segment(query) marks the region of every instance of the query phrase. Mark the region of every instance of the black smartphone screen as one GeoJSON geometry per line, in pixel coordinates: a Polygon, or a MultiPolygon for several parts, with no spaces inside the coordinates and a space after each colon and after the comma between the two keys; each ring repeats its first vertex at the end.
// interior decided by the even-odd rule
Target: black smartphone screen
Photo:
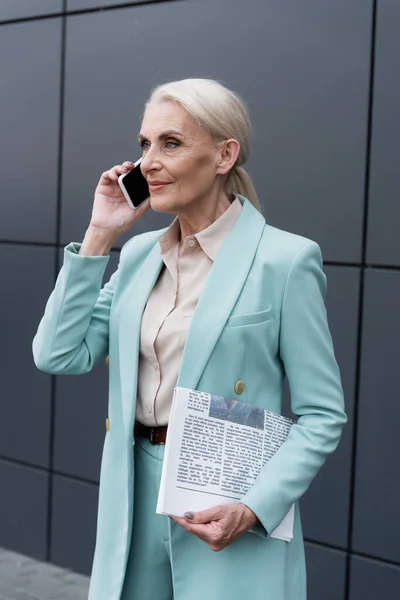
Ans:
{"type": "Polygon", "coordinates": [[[150,196],[149,188],[146,180],[142,173],[139,164],[137,166],[128,173],[127,173],[123,179],[123,183],[128,194],[134,206],[137,207],[145,200],[150,196]]]}

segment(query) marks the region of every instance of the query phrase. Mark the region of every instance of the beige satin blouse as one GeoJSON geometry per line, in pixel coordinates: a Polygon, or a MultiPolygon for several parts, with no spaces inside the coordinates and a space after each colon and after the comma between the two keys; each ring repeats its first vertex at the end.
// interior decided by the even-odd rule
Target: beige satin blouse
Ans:
{"type": "Polygon", "coordinates": [[[177,380],[188,329],[208,274],[211,269],[222,242],[238,218],[242,208],[240,201],[237,197],[225,212],[210,226],[198,233],[185,239],[183,250],[179,257],[180,225],[177,217],[167,231],[158,239],[161,249],[161,255],[165,264],[150,295],[142,318],[139,361],[136,420],[147,426],[167,425],[174,390],[177,380]]]}

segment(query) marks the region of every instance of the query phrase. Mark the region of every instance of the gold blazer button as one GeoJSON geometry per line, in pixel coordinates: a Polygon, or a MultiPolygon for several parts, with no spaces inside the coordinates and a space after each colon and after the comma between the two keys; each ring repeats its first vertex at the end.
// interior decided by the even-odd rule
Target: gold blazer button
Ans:
{"type": "Polygon", "coordinates": [[[107,366],[109,366],[109,356],[107,356],[105,360],[107,366]]]}
{"type": "Polygon", "coordinates": [[[245,386],[245,385],[244,381],[240,380],[238,381],[237,381],[234,387],[234,389],[235,393],[239,395],[243,393],[245,386]]]}
{"type": "Polygon", "coordinates": [[[110,425],[109,418],[106,418],[106,431],[109,431],[110,429],[110,425]]]}

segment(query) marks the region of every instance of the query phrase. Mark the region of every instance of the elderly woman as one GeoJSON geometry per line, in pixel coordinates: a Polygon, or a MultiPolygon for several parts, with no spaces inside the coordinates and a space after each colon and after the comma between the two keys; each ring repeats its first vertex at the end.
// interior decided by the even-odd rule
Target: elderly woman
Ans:
{"type": "Polygon", "coordinates": [[[150,197],[136,212],[129,207],[116,180],[134,166],[128,161],[103,173],[96,189],[92,217],[83,242],[65,247],[64,262],[32,345],[37,368],[52,373],[81,374],[109,355],[109,412],[101,468],[97,534],[89,600],[244,600],[304,600],[306,596],[305,560],[298,501],[328,456],[337,446],[345,419],[341,384],[324,307],[326,283],[319,246],[314,241],[270,227],[262,216],[252,183],[242,166],[249,155],[250,124],[244,104],[237,95],[213,80],[189,79],[158,86],[147,103],[139,137],[143,158],[140,167],[150,187],[150,197]],[[200,390],[280,413],[285,374],[290,386],[292,411],[299,417],[287,440],[267,464],[242,501],[173,519],[155,512],[173,390],[176,385],[200,390]],[[101,284],[111,248],[119,236],[130,229],[148,208],[177,216],[169,228],[135,236],[122,247],[118,270],[101,290],[101,284]],[[294,536],[291,543],[270,537],[293,503],[295,507],[294,536]]]}

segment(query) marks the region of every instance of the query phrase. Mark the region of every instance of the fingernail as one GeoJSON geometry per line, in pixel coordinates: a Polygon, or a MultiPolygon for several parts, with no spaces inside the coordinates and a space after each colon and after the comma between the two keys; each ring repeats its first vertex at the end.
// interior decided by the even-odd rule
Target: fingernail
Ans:
{"type": "Polygon", "coordinates": [[[184,514],[185,518],[188,518],[186,519],[192,520],[194,517],[194,513],[192,512],[185,512],[184,514]]]}

